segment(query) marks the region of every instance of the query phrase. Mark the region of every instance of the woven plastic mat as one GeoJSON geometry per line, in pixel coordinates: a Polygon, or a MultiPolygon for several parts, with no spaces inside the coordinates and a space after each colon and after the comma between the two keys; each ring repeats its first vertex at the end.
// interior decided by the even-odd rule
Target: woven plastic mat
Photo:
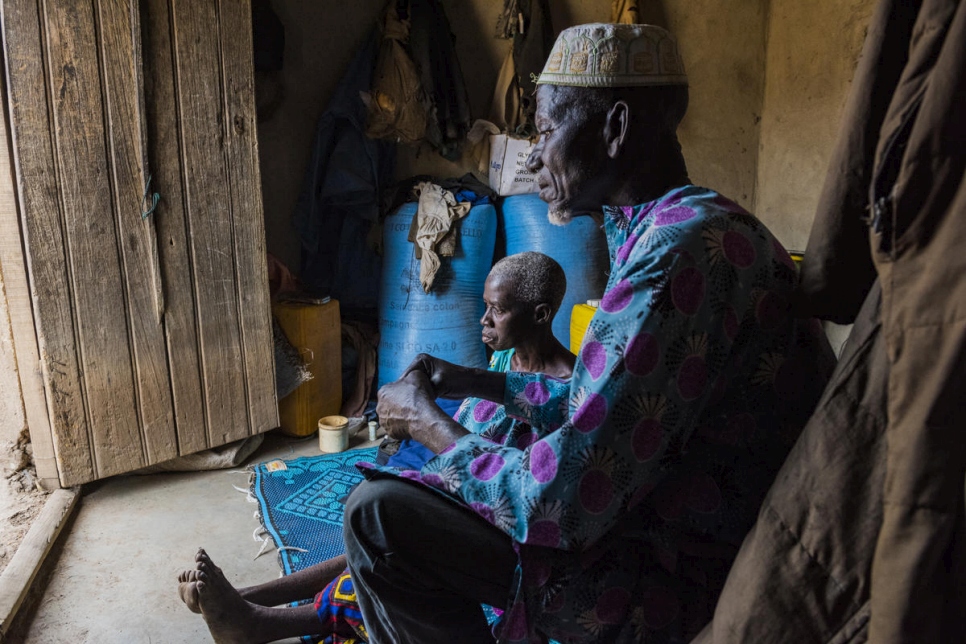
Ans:
{"type": "Polygon", "coordinates": [[[354,464],[362,461],[375,462],[377,448],[368,448],[287,460],[278,459],[255,465],[251,479],[250,491],[257,501],[263,529],[275,543],[283,573],[287,575],[344,553],[342,526],[345,500],[352,488],[364,479],[354,464]]]}

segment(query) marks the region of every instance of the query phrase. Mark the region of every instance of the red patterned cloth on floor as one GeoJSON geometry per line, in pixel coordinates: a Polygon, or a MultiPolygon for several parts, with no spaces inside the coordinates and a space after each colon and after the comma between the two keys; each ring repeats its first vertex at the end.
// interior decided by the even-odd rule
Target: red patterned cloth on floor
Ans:
{"type": "Polygon", "coordinates": [[[325,644],[363,644],[368,642],[368,636],[357,600],[354,586],[348,568],[330,583],[323,591],[316,595],[314,605],[321,622],[331,634],[324,640],[325,644]]]}

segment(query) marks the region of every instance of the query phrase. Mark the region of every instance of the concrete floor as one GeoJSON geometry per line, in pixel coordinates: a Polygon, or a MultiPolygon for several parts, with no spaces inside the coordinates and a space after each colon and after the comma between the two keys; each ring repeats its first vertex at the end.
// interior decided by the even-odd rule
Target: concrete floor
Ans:
{"type": "MultiPolygon", "coordinates": [[[[254,514],[257,507],[232,486],[247,489],[248,476],[238,470],[117,477],[85,486],[79,510],[25,636],[25,642],[61,642],[111,644],[151,642],[166,644],[207,642],[212,641],[201,617],[187,610],[178,597],[176,577],[181,570],[193,567],[193,556],[202,545],[236,586],[250,585],[277,577],[280,573],[274,548],[270,545],[265,554],[254,559],[261,545],[251,536],[259,524],[254,514]]],[[[317,438],[297,440],[271,432],[249,463],[319,454],[317,438]]],[[[355,439],[351,447],[371,445],[355,439]]]]}

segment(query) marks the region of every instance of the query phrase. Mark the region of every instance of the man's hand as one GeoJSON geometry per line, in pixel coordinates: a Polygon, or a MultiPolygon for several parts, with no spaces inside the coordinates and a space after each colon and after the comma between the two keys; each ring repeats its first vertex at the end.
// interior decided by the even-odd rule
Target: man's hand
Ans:
{"type": "Polygon", "coordinates": [[[435,402],[436,393],[426,373],[421,369],[411,367],[402,378],[381,388],[378,395],[377,412],[381,425],[385,427],[388,435],[398,440],[413,438],[437,454],[468,432],[445,413],[435,402]]]}
{"type": "Polygon", "coordinates": [[[412,433],[419,430],[418,425],[427,423],[427,412],[434,408],[439,409],[435,402],[435,391],[427,375],[423,371],[411,368],[398,380],[383,386],[378,392],[377,413],[381,426],[385,428],[388,435],[394,439],[401,440],[412,437],[412,433]]]}

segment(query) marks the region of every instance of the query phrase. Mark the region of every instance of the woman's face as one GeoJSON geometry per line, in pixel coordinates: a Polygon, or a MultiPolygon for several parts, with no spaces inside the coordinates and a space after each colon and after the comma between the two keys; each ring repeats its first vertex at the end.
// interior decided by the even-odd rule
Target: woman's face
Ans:
{"type": "Polygon", "coordinates": [[[484,301],[486,309],[480,321],[482,328],[482,339],[485,344],[495,351],[507,350],[516,346],[533,332],[533,311],[527,306],[517,301],[509,284],[501,277],[488,277],[484,286],[484,301]]]}

